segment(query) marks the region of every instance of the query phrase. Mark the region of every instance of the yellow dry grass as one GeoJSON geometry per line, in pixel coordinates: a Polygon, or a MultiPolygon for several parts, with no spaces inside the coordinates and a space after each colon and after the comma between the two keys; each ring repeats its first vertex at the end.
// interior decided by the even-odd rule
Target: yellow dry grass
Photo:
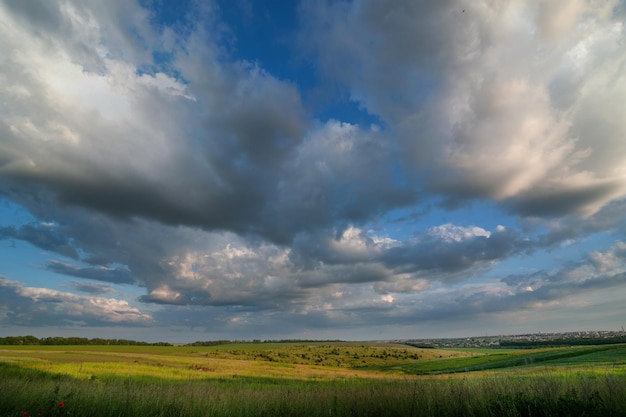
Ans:
{"type": "Polygon", "coordinates": [[[0,360],[18,363],[23,367],[54,373],[66,374],[79,379],[141,377],[183,380],[242,377],[258,377],[315,380],[350,378],[407,378],[399,371],[382,371],[369,369],[382,365],[397,364],[436,359],[468,356],[472,353],[445,350],[421,349],[397,344],[337,343],[312,343],[308,344],[237,344],[203,347],[135,347],[91,346],[83,349],[79,346],[40,346],[26,349],[14,348],[0,350],[0,360]]]}

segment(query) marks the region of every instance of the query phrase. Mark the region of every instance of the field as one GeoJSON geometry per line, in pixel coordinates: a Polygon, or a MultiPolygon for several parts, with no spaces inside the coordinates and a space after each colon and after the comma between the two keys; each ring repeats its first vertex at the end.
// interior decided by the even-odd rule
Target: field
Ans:
{"type": "Polygon", "coordinates": [[[411,416],[626,416],[626,345],[613,345],[531,349],[422,349],[399,344],[342,342],[309,342],[305,343],[236,343],[205,347],[175,346],[0,346],[0,416],[50,415],[89,416],[411,416]]]}

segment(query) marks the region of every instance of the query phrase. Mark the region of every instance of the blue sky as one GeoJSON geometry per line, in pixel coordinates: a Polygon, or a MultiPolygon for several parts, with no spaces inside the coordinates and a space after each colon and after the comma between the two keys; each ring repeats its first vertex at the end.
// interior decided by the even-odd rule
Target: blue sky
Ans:
{"type": "Polygon", "coordinates": [[[0,334],[9,335],[106,337],[179,342],[216,339],[338,338],[351,340],[444,337],[580,330],[620,330],[626,316],[626,122],[623,116],[626,93],[624,1],[459,1],[369,0],[297,2],[128,0],[88,1],[0,1],[0,8],[0,120],[0,334]]]}

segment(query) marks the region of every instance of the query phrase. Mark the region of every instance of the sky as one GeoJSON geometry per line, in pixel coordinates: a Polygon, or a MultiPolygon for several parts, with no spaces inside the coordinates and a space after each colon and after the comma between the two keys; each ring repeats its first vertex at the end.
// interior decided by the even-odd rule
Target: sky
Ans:
{"type": "Polygon", "coordinates": [[[0,335],[71,336],[178,342],[205,340],[333,339],[354,340],[413,339],[588,330],[619,330],[626,322],[626,3],[622,0],[312,0],[308,1],[196,0],[0,0],[0,237],[0,335]]]}

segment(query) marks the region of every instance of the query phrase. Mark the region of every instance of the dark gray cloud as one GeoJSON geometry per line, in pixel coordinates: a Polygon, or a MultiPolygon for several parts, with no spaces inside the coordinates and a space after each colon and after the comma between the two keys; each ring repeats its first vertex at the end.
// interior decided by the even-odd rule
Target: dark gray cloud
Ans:
{"type": "Polygon", "coordinates": [[[462,227],[449,224],[445,224],[416,234],[412,238],[402,242],[378,236],[353,227],[345,230],[338,237],[326,232],[316,235],[301,235],[294,243],[290,257],[297,267],[307,269],[319,269],[319,265],[364,265],[372,270],[368,273],[358,273],[363,281],[383,281],[395,274],[414,274],[418,277],[427,276],[429,280],[445,281],[463,279],[483,268],[488,268],[494,263],[514,256],[528,254],[544,243],[530,239],[516,230],[501,226],[490,232],[478,227],[462,227]]]}
{"type": "Polygon", "coordinates": [[[107,282],[115,284],[132,284],[136,283],[136,279],[132,276],[128,270],[124,268],[106,267],[92,268],[94,267],[82,268],[70,264],[54,261],[52,261],[46,265],[46,269],[60,274],[94,280],[107,282]]]}
{"type": "Polygon", "coordinates": [[[466,229],[444,225],[419,239],[416,243],[390,249],[383,257],[386,264],[394,266],[408,272],[421,271],[432,273],[446,273],[467,272],[481,266],[485,266],[497,261],[532,250],[534,243],[526,239],[516,231],[502,227],[492,232],[487,232],[481,229],[477,230],[466,229]]]}
{"type": "Polygon", "coordinates": [[[47,251],[51,251],[74,259],[78,259],[78,254],[70,239],[60,231],[54,223],[32,223],[23,225],[19,227],[12,226],[0,227],[0,240],[5,239],[15,239],[25,241],[35,246],[47,251]]]}
{"type": "Polygon", "coordinates": [[[524,219],[521,223],[525,232],[530,233],[537,232],[537,228],[543,231],[537,238],[539,247],[551,248],[563,243],[572,242],[591,235],[612,231],[619,236],[623,236],[626,231],[626,220],[623,215],[626,205],[626,200],[617,200],[607,205],[595,214],[586,218],[582,222],[579,216],[575,215],[564,216],[559,218],[554,218],[547,222],[537,217],[529,218],[524,219]]]}
{"type": "Polygon", "coordinates": [[[13,13],[17,17],[21,18],[28,25],[43,32],[54,32],[59,30],[61,26],[61,17],[57,5],[51,2],[35,0],[36,1],[25,2],[17,0],[8,0],[4,3],[13,13]]]}
{"type": "Polygon", "coordinates": [[[74,290],[88,294],[98,295],[111,294],[113,291],[110,285],[104,284],[95,283],[87,282],[77,282],[75,281],[70,284],[74,290]]]}
{"type": "Polygon", "coordinates": [[[603,201],[620,192],[622,185],[618,180],[605,183],[588,185],[583,186],[576,188],[570,188],[566,186],[550,190],[548,189],[540,190],[536,193],[532,191],[518,198],[514,198],[504,204],[512,211],[526,217],[536,217],[549,218],[554,216],[559,217],[569,214],[575,214],[579,211],[581,207],[586,207],[593,204],[597,201],[603,201]]]}

